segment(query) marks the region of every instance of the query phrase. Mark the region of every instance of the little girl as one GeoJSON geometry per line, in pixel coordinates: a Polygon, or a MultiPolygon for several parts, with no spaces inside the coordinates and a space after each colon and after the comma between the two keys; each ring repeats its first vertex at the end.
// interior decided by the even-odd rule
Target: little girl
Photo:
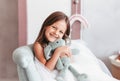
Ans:
{"type": "Polygon", "coordinates": [[[44,56],[44,51],[43,51],[45,46],[49,43],[47,42],[54,42],[56,40],[61,38],[65,40],[69,36],[70,32],[70,24],[68,16],[67,17],[64,13],[57,11],[53,13],[47,17],[45,21],[44,21],[42,25],[41,30],[34,44],[34,51],[36,59],[36,66],[38,66],[38,71],[42,72],[39,74],[41,74],[40,76],[42,77],[43,81],[45,80],[47,81],[48,76],[49,77],[49,81],[50,81],[50,77],[52,77],[52,75],[55,69],[55,66],[59,57],[65,57],[63,56],[71,57],[71,51],[69,47],[67,46],[62,46],[57,48],[54,52],[50,60],[47,61],[44,56]]]}

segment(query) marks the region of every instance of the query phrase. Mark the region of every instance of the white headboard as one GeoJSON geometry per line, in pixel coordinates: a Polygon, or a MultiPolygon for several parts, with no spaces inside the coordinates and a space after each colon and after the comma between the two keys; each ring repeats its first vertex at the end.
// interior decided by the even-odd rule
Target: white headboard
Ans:
{"type": "Polygon", "coordinates": [[[70,34],[72,40],[73,39],[82,39],[82,35],[81,37],[82,34],[81,29],[82,31],[81,25],[84,27],[88,27],[88,24],[86,19],[81,15],[80,14],[80,0],[72,0],[72,8],[71,6],[72,10],[71,9],[72,13],[72,14],[69,19],[70,20],[71,30],[71,36],[70,34]]]}
{"type": "Polygon", "coordinates": [[[81,30],[83,29],[81,27],[83,26],[83,27],[88,27],[88,24],[86,19],[82,15],[78,14],[72,15],[69,19],[70,20],[70,26],[71,26],[71,35],[70,35],[72,39],[81,39],[82,37],[81,35],[82,35],[82,33],[81,30]],[[81,26],[81,25],[83,25],[81,26]]]}

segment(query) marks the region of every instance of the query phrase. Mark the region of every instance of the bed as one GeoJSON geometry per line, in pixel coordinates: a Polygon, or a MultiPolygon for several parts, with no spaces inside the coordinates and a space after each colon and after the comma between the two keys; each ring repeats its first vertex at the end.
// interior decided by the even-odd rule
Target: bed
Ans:
{"type": "MultiPolygon", "coordinates": [[[[89,77],[89,81],[120,81],[112,77],[112,75],[104,63],[94,55],[91,51],[87,46],[87,44],[84,40],[80,39],[75,39],[73,40],[72,38],[70,47],[71,49],[75,49],[79,50],[78,54],[72,56],[74,57],[72,58],[74,63],[70,64],[75,68],[81,73],[86,73],[89,77]]],[[[34,53],[32,48],[33,46],[33,44],[28,45],[19,47],[18,48],[14,50],[13,55],[13,60],[15,63],[16,64],[19,78],[20,81],[57,81],[53,78],[49,78],[49,74],[51,76],[49,73],[47,77],[46,77],[42,75],[47,75],[46,73],[48,72],[41,72],[45,70],[43,69],[46,69],[42,64],[38,66],[37,65],[38,62],[34,61],[37,59],[34,57],[34,53]],[[38,70],[41,69],[41,71],[38,70]],[[41,67],[42,65],[42,69],[41,67]],[[45,74],[42,74],[43,73],[45,74]]],[[[66,77],[66,81],[76,81],[74,77],[73,77],[69,71],[68,71],[66,75],[67,75],[66,77]]],[[[73,24],[75,20],[76,22],[77,17],[76,19],[72,19],[72,22],[73,24]]],[[[56,73],[57,72],[52,73],[55,75],[56,73]]],[[[82,21],[83,23],[84,21],[84,20],[82,21]]],[[[78,20],[80,21],[82,20],[78,20]]],[[[81,31],[80,29],[79,31],[81,31]]]]}
{"type": "Polygon", "coordinates": [[[82,40],[72,40],[72,43],[71,48],[75,48],[80,50],[79,55],[74,55],[74,59],[75,63],[79,64],[81,66],[79,70],[81,72],[79,73],[84,73],[88,74],[89,78],[90,76],[90,81],[120,81],[112,77],[112,75],[104,63],[105,62],[103,62],[95,56],[87,46],[87,43],[82,40]]]}
{"type": "MultiPolygon", "coordinates": [[[[120,81],[112,77],[111,73],[110,72],[102,61],[95,56],[90,50],[87,46],[87,42],[86,44],[83,40],[72,40],[71,49],[78,49],[80,50],[78,54],[73,56],[73,61],[76,62],[72,65],[81,73],[85,73],[89,76],[90,80],[88,81],[120,81]],[[81,67],[77,67],[78,64],[81,67]]],[[[17,66],[17,68],[19,79],[21,81],[46,81],[41,79],[42,78],[43,78],[41,74],[36,68],[34,60],[35,60],[32,49],[33,44],[32,46],[32,44],[30,45],[22,46],[16,49],[13,53],[13,59],[17,66]]],[[[67,81],[72,81],[73,78],[69,72],[68,73],[66,78],[69,80],[67,81]]],[[[53,81],[57,81],[55,80],[50,80],[53,81]]],[[[75,81],[74,79],[73,81],[75,81]]]]}

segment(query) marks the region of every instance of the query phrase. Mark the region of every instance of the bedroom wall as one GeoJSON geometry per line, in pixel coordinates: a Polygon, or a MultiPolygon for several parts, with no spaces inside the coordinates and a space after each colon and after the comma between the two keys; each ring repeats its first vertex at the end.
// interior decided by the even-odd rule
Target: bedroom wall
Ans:
{"type": "Polygon", "coordinates": [[[46,17],[50,14],[55,11],[59,11],[57,10],[65,12],[67,15],[70,15],[71,10],[70,7],[71,9],[71,4],[70,0],[51,0],[53,1],[49,0],[41,0],[43,1],[39,0],[34,0],[36,1],[31,0],[27,0],[27,18],[28,16],[27,22],[28,28],[27,32],[28,30],[28,35],[27,40],[28,38],[27,42],[29,43],[33,43],[38,34],[38,33],[40,29],[41,25],[46,17]]]}
{"type": "Polygon", "coordinates": [[[120,22],[119,24],[120,18],[120,7],[119,9],[120,5],[119,6],[120,2],[119,0],[89,0],[91,1],[87,0],[82,0],[82,13],[87,19],[89,23],[89,28],[83,31],[83,39],[87,42],[89,47],[96,56],[100,58],[106,63],[109,68],[110,68],[110,63],[108,59],[108,55],[109,57],[110,55],[116,53],[119,49],[120,51],[120,36],[119,38],[120,32],[120,22]]]}
{"type": "Polygon", "coordinates": [[[0,81],[18,81],[15,79],[19,78],[17,76],[17,71],[16,66],[13,62],[12,57],[12,53],[14,49],[18,47],[18,12],[17,14],[18,8],[18,1],[16,0],[0,0],[0,81]]]}
{"type": "MultiPolygon", "coordinates": [[[[86,17],[89,23],[89,28],[84,30],[83,33],[83,40],[87,42],[88,46],[96,56],[104,61],[109,68],[110,64],[110,63],[108,59],[108,56],[112,54],[116,51],[120,50],[120,42],[119,44],[120,38],[117,36],[120,34],[119,30],[120,30],[119,26],[120,26],[119,20],[120,22],[120,15],[119,17],[120,12],[120,8],[119,10],[120,4],[119,6],[120,1],[118,0],[81,0],[82,4],[82,10],[81,11],[82,15],[86,17]]],[[[27,0],[27,20],[28,26],[27,35],[28,33],[27,40],[28,38],[27,42],[28,44],[33,43],[40,29],[40,27],[44,19],[52,12],[57,10],[65,12],[69,17],[71,13],[71,0],[51,0],[53,1],[48,0],[44,0],[40,1],[40,0],[35,1],[31,0],[27,0]]]]}

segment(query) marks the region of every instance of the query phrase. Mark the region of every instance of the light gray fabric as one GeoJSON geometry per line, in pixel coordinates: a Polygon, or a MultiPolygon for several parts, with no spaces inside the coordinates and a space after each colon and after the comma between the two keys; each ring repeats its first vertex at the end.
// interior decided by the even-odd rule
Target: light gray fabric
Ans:
{"type": "Polygon", "coordinates": [[[18,74],[19,78],[20,81],[42,81],[40,76],[36,68],[35,69],[34,60],[34,55],[32,50],[32,46],[34,45],[30,44],[32,45],[24,46],[20,47],[16,49],[13,53],[13,60],[17,65],[18,74]]]}
{"type": "MultiPolygon", "coordinates": [[[[19,81],[42,81],[40,76],[36,68],[35,69],[34,58],[34,54],[32,48],[33,45],[32,44],[30,45],[22,46],[16,49],[15,50],[13,53],[13,61],[16,63],[17,67],[18,74],[19,78],[19,81]]],[[[98,62],[101,67],[102,70],[109,75],[112,76],[111,74],[104,63],[100,60],[98,58],[98,62]]]]}

